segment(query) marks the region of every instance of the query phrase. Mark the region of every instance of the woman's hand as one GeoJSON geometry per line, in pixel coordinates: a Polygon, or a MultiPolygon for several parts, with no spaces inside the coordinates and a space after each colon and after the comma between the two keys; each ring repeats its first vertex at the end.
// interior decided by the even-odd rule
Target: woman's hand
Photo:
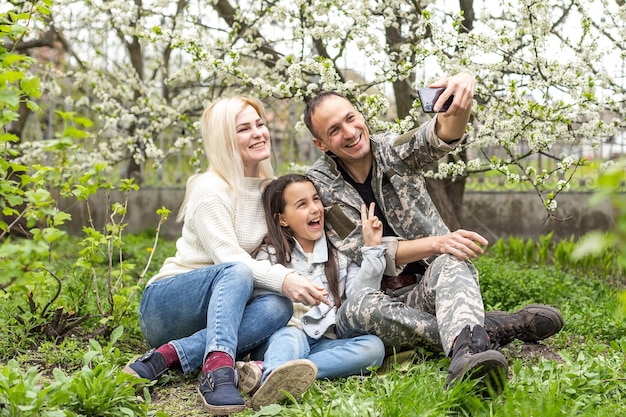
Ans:
{"type": "Polygon", "coordinates": [[[314,284],[308,279],[296,273],[292,272],[285,277],[282,287],[282,292],[293,302],[298,302],[308,306],[318,305],[323,302],[329,306],[328,293],[324,287],[321,287],[314,284]]]}
{"type": "Polygon", "coordinates": [[[381,244],[383,230],[382,223],[375,214],[375,202],[370,203],[369,212],[367,211],[365,203],[361,205],[361,210],[362,232],[365,247],[366,246],[375,246],[381,244]]]}

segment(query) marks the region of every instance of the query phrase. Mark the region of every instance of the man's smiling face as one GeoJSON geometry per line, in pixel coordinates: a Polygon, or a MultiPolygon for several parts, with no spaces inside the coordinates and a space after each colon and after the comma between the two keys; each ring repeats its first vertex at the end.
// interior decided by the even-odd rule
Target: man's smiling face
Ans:
{"type": "Polygon", "coordinates": [[[362,116],[346,98],[330,95],[318,104],[312,114],[311,120],[317,137],[313,139],[316,146],[324,152],[330,151],[346,164],[350,164],[361,160],[370,153],[370,141],[368,129],[362,116]]]}

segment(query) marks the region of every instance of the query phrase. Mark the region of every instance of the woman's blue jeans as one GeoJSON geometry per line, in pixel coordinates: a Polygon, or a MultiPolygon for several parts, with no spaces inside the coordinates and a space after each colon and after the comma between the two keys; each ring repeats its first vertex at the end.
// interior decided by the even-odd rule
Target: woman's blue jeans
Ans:
{"type": "Polygon", "coordinates": [[[292,314],[293,308],[291,301],[279,294],[264,294],[250,300],[253,289],[253,277],[251,269],[244,264],[232,262],[209,266],[156,281],[145,288],[140,304],[139,313],[140,327],[145,338],[152,347],[158,347],[168,342],[175,346],[183,372],[187,374],[201,367],[207,354],[214,351],[225,352],[235,359],[265,343],[274,332],[286,325],[292,314]]]}
{"type": "Polygon", "coordinates": [[[270,337],[264,357],[264,365],[263,382],[270,372],[287,361],[302,358],[308,359],[315,363],[318,369],[317,379],[329,379],[369,373],[369,367],[377,367],[382,364],[385,354],[385,348],[383,342],[375,335],[366,335],[345,339],[332,339],[324,337],[317,339],[311,338],[303,331],[296,327],[291,326],[280,329],[270,337]]]}

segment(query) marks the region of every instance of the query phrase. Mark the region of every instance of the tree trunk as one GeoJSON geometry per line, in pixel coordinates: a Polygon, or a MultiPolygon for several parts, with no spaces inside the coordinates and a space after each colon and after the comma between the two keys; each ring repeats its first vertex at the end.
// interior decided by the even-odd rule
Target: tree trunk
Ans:
{"type": "MultiPolygon", "coordinates": [[[[442,218],[449,229],[453,231],[462,228],[463,200],[466,177],[461,177],[453,181],[447,178],[439,180],[430,178],[426,178],[426,185],[429,193],[442,218]]],[[[463,159],[466,159],[466,155],[463,155],[463,159]]],[[[437,166],[431,167],[436,170],[437,166]]],[[[465,154],[465,150],[461,153],[465,154]]]]}
{"type": "MultiPolygon", "coordinates": [[[[142,48],[138,35],[133,36],[129,43],[123,33],[120,33],[119,36],[121,41],[125,43],[127,49],[129,54],[132,66],[140,80],[144,80],[144,60],[142,48]]],[[[143,182],[143,164],[138,163],[133,155],[135,151],[129,155],[129,162],[126,171],[126,178],[134,178],[136,184],[141,185],[143,182]]],[[[138,13],[142,10],[142,0],[134,0],[138,13]]],[[[137,145],[143,155],[145,150],[143,142],[139,142],[137,145]]],[[[135,102],[140,98],[139,92],[135,90],[134,94],[135,102]]],[[[133,123],[129,133],[133,133],[137,126],[133,123]]],[[[138,14],[137,21],[140,17],[138,14]]]]}

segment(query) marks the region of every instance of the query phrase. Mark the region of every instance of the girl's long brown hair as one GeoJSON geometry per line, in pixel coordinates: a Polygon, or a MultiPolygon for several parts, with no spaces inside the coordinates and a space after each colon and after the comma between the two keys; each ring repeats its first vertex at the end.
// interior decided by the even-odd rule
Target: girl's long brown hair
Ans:
{"type": "MultiPolygon", "coordinates": [[[[270,182],[264,190],[262,197],[268,232],[262,243],[277,250],[275,254],[268,254],[274,256],[277,263],[284,265],[290,263],[295,242],[293,234],[290,228],[285,226],[280,225],[279,215],[283,213],[285,207],[284,194],[287,187],[291,184],[301,182],[311,182],[305,176],[297,174],[287,174],[276,179],[270,182]]],[[[328,252],[328,261],[324,264],[324,269],[328,282],[330,292],[334,299],[335,306],[338,308],[341,304],[342,299],[339,293],[338,264],[336,250],[326,238],[326,244],[328,252]]],[[[260,248],[255,251],[255,254],[259,252],[260,248]]]]}

